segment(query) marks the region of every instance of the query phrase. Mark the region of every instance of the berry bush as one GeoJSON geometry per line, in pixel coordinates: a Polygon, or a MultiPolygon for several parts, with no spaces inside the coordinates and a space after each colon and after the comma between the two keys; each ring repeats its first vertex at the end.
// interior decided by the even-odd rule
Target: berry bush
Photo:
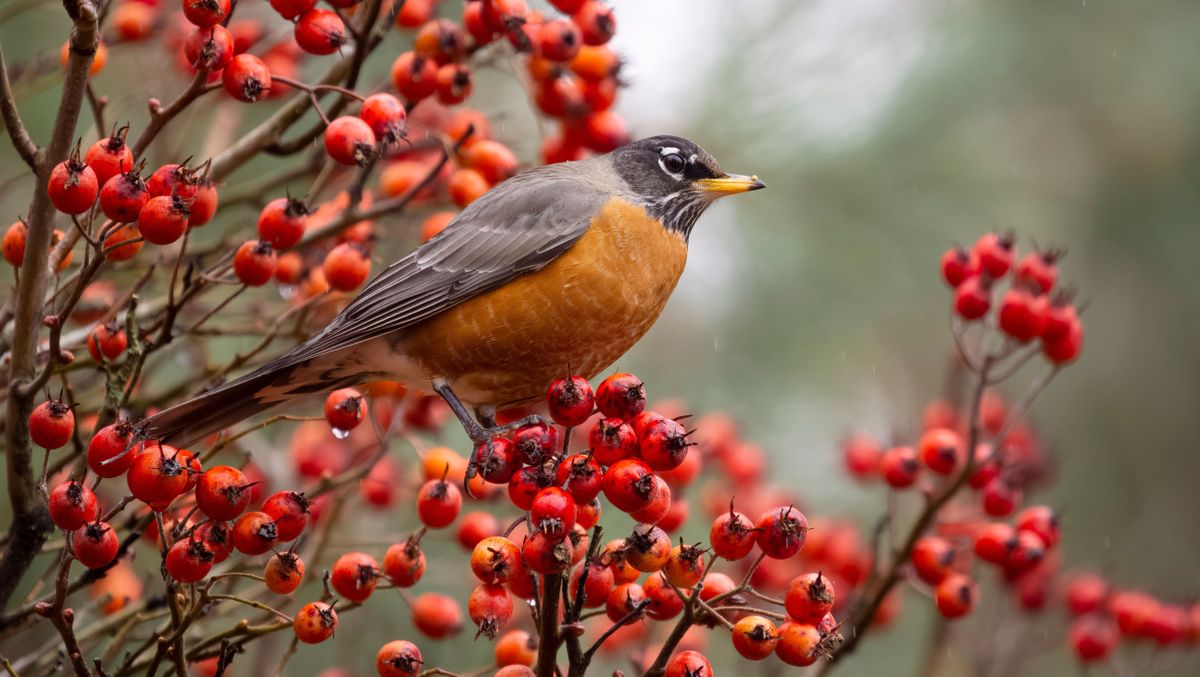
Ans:
{"type": "MultiPolygon", "coordinates": [[[[1044,635],[1066,645],[1082,665],[1125,665],[1122,653],[1174,656],[1200,641],[1200,606],[1155,597],[1092,572],[1060,573],[1058,513],[1024,498],[1053,482],[1055,469],[1027,415],[1034,399],[1083,349],[1081,311],[1058,279],[1058,250],[1019,250],[1012,236],[994,232],[942,254],[941,274],[951,289],[951,336],[957,356],[945,397],[929,404],[915,434],[886,440],[856,432],[842,444],[846,473],[888,496],[888,511],[863,526],[772,483],[765,454],[723,413],[695,415],[675,400],[650,406],[638,376],[618,372],[596,383],[568,372],[546,387],[545,423],[531,423],[469,451],[447,447],[448,410],[439,398],[387,381],[340,389],[292,410],[256,418],[183,450],[143,436],[138,421],[269,358],[325,324],[382,262],[441,231],[456,212],[522,166],[489,116],[469,106],[476,71],[515,75],[545,130],[539,159],[548,164],[610,151],[629,138],[613,109],[622,61],[608,45],[618,25],[612,8],[599,0],[551,0],[541,13],[520,0],[328,0],[184,0],[180,3],[66,0],[61,63],[0,64],[0,112],[31,185],[28,210],[4,232],[2,252],[16,279],[1,311],[8,519],[0,565],[0,648],[11,675],[303,674],[306,645],[354,641],[363,606],[411,620],[412,632],[372,648],[379,675],[577,675],[614,667],[654,677],[706,677],[736,659],[831,672],[847,661],[862,641],[904,619],[903,592],[915,590],[945,623],[971,615],[983,598],[1008,599],[1026,612],[1056,619],[1044,635]],[[101,92],[92,81],[113,51],[163,54],[178,73],[175,92],[101,92]],[[24,126],[12,82],[51,75],[61,68],[61,96],[48,139],[35,139],[24,126]],[[422,657],[438,644],[492,643],[486,664],[437,664],[422,657]],[[1031,363],[1041,370],[1014,399],[1001,394],[1031,363]],[[363,513],[378,514],[368,535],[354,528],[363,513]]],[[[1002,661],[1035,649],[1020,645],[981,660],[1002,661]]],[[[477,651],[438,652],[461,660],[477,651]]],[[[345,661],[366,670],[367,656],[345,661]]]]}

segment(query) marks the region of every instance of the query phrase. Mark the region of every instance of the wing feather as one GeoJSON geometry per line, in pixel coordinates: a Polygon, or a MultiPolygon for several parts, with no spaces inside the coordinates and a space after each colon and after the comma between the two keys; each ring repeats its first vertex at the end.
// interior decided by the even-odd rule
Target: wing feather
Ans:
{"type": "Polygon", "coordinates": [[[434,238],[396,262],[371,281],[325,330],[289,354],[290,362],[303,361],[408,328],[477,295],[497,287],[518,276],[542,268],[572,246],[582,236],[607,196],[599,189],[553,166],[529,171],[508,180],[474,202],[434,238]]]}

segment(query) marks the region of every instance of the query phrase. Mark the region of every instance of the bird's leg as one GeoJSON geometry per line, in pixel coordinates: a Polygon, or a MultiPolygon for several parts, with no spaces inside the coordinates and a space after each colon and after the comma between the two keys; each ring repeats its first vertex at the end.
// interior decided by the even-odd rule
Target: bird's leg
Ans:
{"type": "Polygon", "coordinates": [[[497,436],[506,434],[524,426],[538,423],[548,426],[554,425],[549,419],[538,415],[530,415],[503,425],[497,425],[494,418],[495,408],[490,405],[482,405],[475,408],[475,416],[472,416],[466,405],[458,398],[447,381],[441,377],[432,380],[432,388],[449,406],[460,422],[469,438],[477,446],[487,444],[489,454],[493,448],[492,440],[497,436]]]}
{"type": "Polygon", "coordinates": [[[462,425],[466,433],[473,443],[477,445],[490,441],[489,426],[486,427],[474,418],[462,402],[453,391],[449,383],[444,378],[434,378],[432,382],[432,388],[449,406],[462,425]]]}

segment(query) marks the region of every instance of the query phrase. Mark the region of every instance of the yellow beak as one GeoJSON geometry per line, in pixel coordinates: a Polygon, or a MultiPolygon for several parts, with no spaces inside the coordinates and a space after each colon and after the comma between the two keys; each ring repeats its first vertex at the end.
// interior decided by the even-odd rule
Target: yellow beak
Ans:
{"type": "Polygon", "coordinates": [[[695,180],[695,184],[702,192],[711,193],[715,197],[719,197],[762,189],[767,186],[755,176],[735,175],[730,174],[722,177],[695,180]]]}

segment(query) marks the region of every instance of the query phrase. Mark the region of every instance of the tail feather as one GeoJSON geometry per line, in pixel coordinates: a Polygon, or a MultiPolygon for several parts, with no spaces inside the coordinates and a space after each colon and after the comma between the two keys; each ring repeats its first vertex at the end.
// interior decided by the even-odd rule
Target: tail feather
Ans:
{"type": "Polygon", "coordinates": [[[238,379],[213,389],[197,397],[161,412],[143,421],[139,427],[144,437],[179,447],[186,447],[212,434],[295,397],[353,385],[362,380],[358,374],[348,373],[337,366],[337,360],[322,360],[326,368],[319,368],[307,361],[297,363],[281,359],[238,379]]]}

